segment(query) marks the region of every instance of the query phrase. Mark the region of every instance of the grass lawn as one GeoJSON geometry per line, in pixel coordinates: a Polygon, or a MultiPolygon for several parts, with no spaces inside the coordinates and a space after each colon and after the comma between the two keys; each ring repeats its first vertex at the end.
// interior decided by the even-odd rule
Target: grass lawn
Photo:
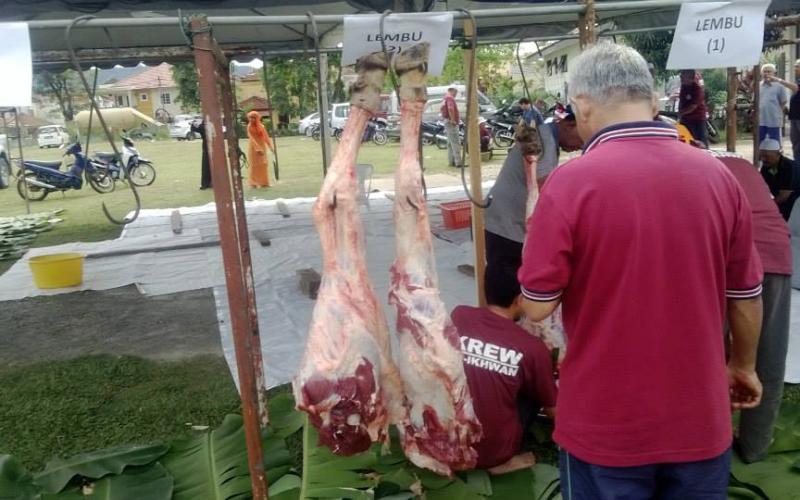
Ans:
{"type": "MultiPolygon", "coordinates": [[[[105,202],[112,214],[120,218],[134,208],[131,193],[123,183],[117,183],[117,188],[112,194],[100,195],[85,184],[82,190],[51,194],[42,202],[31,202],[32,212],[62,208],[64,221],[37,239],[34,246],[47,246],[73,241],[95,241],[116,238],[122,229],[110,223],[101,211],[101,203],[105,202]]],[[[213,201],[213,191],[199,191],[201,154],[201,141],[171,141],[138,142],[137,146],[142,156],[153,161],[157,171],[155,184],[139,190],[143,208],[163,208],[202,205],[213,201]]],[[[246,199],[256,198],[269,199],[316,195],[322,182],[322,162],[319,142],[303,137],[278,138],[279,163],[281,180],[268,190],[245,190],[246,199]]],[[[358,162],[375,165],[375,176],[392,174],[399,158],[399,145],[394,141],[385,146],[366,144],[360,150],[358,162]]],[[[18,195],[15,182],[10,189],[0,191],[0,217],[25,214],[25,203],[18,195]]],[[[426,172],[439,173],[448,171],[446,152],[432,146],[424,149],[426,172]]],[[[56,149],[40,149],[33,147],[24,150],[27,159],[59,160],[63,151],[56,149]]],[[[92,150],[110,150],[107,143],[94,139],[92,150]]],[[[0,261],[0,274],[10,267],[10,263],[0,261]]],[[[247,152],[247,140],[242,140],[240,146],[247,152]]]]}

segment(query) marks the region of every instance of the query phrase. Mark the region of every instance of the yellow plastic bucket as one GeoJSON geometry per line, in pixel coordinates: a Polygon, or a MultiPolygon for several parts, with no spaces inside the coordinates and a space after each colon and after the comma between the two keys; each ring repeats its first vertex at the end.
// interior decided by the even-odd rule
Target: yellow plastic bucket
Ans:
{"type": "Polygon", "coordinates": [[[84,255],[76,253],[62,253],[60,254],[55,254],[32,257],[29,260],[29,264],[36,286],[41,289],[62,288],[76,286],[82,284],[83,265],[84,255]]]}

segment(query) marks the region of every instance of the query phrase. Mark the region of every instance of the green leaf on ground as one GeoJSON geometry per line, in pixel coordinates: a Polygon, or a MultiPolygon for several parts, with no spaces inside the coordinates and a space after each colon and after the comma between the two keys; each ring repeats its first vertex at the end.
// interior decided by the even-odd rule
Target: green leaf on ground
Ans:
{"type": "Polygon", "coordinates": [[[241,415],[228,415],[219,428],[201,434],[176,443],[162,461],[164,466],[174,478],[174,500],[229,500],[250,498],[251,488],[244,432],[241,415]]]}
{"type": "Polygon", "coordinates": [[[41,489],[34,483],[31,474],[13,457],[9,455],[0,455],[0,500],[33,500],[37,499],[41,489]]]}
{"type": "Polygon", "coordinates": [[[800,451],[800,404],[783,401],[780,411],[774,427],[773,434],[774,440],[770,448],[770,453],[779,453],[796,451],[800,451]]]}
{"type": "Polygon", "coordinates": [[[162,444],[154,445],[128,445],[110,448],[76,455],[67,459],[55,458],[48,462],[44,470],[35,476],[35,480],[47,493],[56,493],[62,490],[74,476],[80,476],[93,479],[98,479],[110,474],[119,474],[128,466],[137,466],[146,465],[156,461],[168,451],[169,446],[162,444]]]}
{"type": "Polygon", "coordinates": [[[121,475],[108,476],[96,482],[90,487],[91,493],[88,498],[99,500],[171,500],[173,491],[173,479],[164,467],[159,462],[147,467],[136,467],[128,468],[121,475]]]}

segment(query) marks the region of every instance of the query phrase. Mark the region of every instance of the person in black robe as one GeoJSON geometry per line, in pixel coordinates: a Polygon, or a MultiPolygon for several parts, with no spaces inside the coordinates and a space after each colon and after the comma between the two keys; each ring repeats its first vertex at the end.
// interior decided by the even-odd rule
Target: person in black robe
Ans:
{"type": "Polygon", "coordinates": [[[191,128],[192,132],[198,133],[201,137],[202,141],[202,151],[201,174],[201,181],[200,190],[208,189],[212,187],[212,181],[211,177],[210,166],[204,120],[198,120],[193,122],[192,123],[191,128]]]}

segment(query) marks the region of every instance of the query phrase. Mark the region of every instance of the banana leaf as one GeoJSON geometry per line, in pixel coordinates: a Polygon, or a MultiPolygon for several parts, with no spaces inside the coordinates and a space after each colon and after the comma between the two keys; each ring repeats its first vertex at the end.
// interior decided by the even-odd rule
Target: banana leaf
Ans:
{"type": "Polygon", "coordinates": [[[800,451],[800,404],[796,403],[791,403],[784,401],[781,407],[779,415],[775,424],[773,434],[774,440],[770,448],[770,453],[778,453],[800,451]]]}
{"type": "Polygon", "coordinates": [[[297,500],[299,497],[300,489],[302,481],[301,481],[300,477],[292,474],[286,474],[273,483],[269,487],[269,496],[270,500],[297,500]]]}
{"type": "Polygon", "coordinates": [[[63,489],[73,477],[78,476],[94,479],[98,479],[111,474],[119,474],[128,466],[137,466],[146,465],[154,462],[167,453],[169,446],[162,444],[154,445],[127,445],[79,454],[67,459],[55,458],[48,462],[44,470],[34,476],[35,481],[46,493],[57,493],[63,489]]]}
{"type": "Polygon", "coordinates": [[[300,494],[301,500],[312,498],[348,498],[358,500],[374,498],[373,488],[377,486],[378,480],[375,474],[369,474],[377,463],[376,447],[364,452],[347,457],[336,456],[326,447],[319,444],[317,431],[304,416],[303,437],[303,470],[300,494]]]}
{"type": "Polygon", "coordinates": [[[16,459],[9,455],[0,455],[0,500],[34,500],[39,498],[40,488],[34,483],[31,474],[16,459]]]}
{"type": "Polygon", "coordinates": [[[251,488],[244,432],[241,415],[228,415],[219,428],[186,439],[174,444],[171,450],[161,462],[174,479],[174,487],[173,496],[174,500],[234,500],[251,498],[251,488]]]}
{"type": "Polygon", "coordinates": [[[287,392],[273,396],[270,400],[269,405],[270,427],[275,431],[278,436],[285,438],[302,429],[304,422],[304,414],[295,409],[295,402],[293,396],[287,392]]]}
{"type": "Polygon", "coordinates": [[[793,468],[793,464],[797,460],[800,453],[783,453],[769,456],[763,461],[747,465],[735,456],[732,463],[732,483],[739,487],[749,489],[761,497],[771,500],[800,500],[800,472],[793,468]]]}
{"type": "Polygon", "coordinates": [[[151,465],[143,467],[128,467],[122,474],[107,476],[92,484],[80,489],[66,491],[56,495],[47,495],[41,500],[75,500],[79,499],[100,500],[170,500],[172,496],[173,484],[172,478],[160,463],[157,462],[151,465]]]}

